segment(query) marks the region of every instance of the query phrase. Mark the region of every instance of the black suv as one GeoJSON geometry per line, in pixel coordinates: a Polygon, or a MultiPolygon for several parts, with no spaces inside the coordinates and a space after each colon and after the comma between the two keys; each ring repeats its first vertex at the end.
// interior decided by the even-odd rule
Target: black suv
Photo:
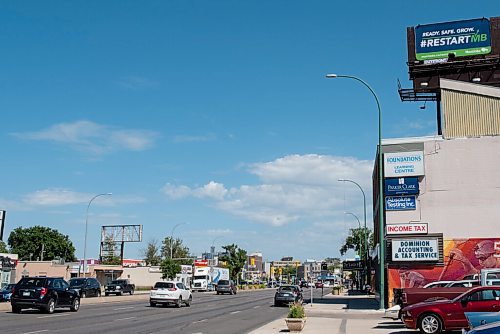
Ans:
{"type": "Polygon", "coordinates": [[[216,289],[217,294],[219,294],[228,293],[232,295],[237,293],[237,289],[235,284],[234,281],[230,280],[219,280],[217,284],[216,289]]]}
{"type": "Polygon", "coordinates": [[[75,312],[79,310],[80,304],[80,299],[78,293],[70,288],[69,284],[62,278],[55,277],[24,277],[15,285],[11,298],[12,313],[21,313],[23,308],[37,308],[48,313],[53,313],[56,307],[69,307],[71,311],[75,312]]]}
{"type": "Polygon", "coordinates": [[[71,288],[79,293],[80,298],[90,297],[94,296],[99,298],[101,295],[101,285],[96,278],[73,278],[69,280],[69,284],[71,288]]]}

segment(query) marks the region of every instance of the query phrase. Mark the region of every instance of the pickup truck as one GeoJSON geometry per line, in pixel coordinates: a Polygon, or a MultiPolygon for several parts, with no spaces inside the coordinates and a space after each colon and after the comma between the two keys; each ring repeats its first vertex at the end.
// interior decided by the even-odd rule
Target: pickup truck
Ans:
{"type": "Polygon", "coordinates": [[[135,286],[135,284],[129,283],[131,282],[127,279],[117,279],[119,280],[114,280],[109,284],[105,286],[105,295],[108,296],[111,294],[122,295],[125,293],[129,293],[130,295],[134,294],[135,286]]]}

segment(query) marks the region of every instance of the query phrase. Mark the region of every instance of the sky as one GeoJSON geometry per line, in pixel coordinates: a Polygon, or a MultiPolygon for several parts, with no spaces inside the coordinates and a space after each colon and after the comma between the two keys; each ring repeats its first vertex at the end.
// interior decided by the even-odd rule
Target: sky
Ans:
{"type": "Polygon", "coordinates": [[[83,258],[86,221],[88,225],[87,258],[99,257],[100,230],[103,225],[143,225],[142,242],[125,244],[125,258],[140,258],[148,242],[159,241],[170,235],[181,239],[194,255],[233,243],[250,253],[261,252],[267,261],[290,255],[299,260],[340,257],[339,249],[351,229],[363,222],[363,195],[353,183],[338,182],[339,177],[357,182],[366,194],[368,227],[372,227],[372,172],[378,138],[378,115],[375,101],[368,89],[351,78],[326,79],[326,73],[354,75],[368,82],[381,101],[383,138],[436,135],[435,104],[400,102],[397,81],[410,89],[407,64],[406,28],[410,26],[500,15],[498,1],[422,1],[415,3],[400,1],[186,1],[4,1],[0,2],[0,95],[1,125],[0,209],[6,210],[4,242],[15,227],[47,226],[69,236],[76,248],[76,257],[83,258]],[[90,199],[103,192],[113,195],[96,197],[89,206],[90,199]]]}

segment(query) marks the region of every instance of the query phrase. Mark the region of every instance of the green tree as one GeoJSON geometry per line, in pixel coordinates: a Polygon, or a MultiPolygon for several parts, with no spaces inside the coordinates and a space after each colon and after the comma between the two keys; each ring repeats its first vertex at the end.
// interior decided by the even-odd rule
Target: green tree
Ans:
{"type": "Polygon", "coordinates": [[[230,277],[231,279],[236,280],[239,274],[242,270],[246,262],[247,258],[247,253],[245,250],[238,248],[238,246],[234,244],[230,244],[232,245],[221,246],[226,252],[219,257],[219,261],[225,262],[226,267],[229,269],[230,277]]]}
{"type": "Polygon", "coordinates": [[[12,253],[18,254],[20,260],[40,259],[47,260],[52,260],[56,258],[61,258],[67,261],[76,261],[75,252],[75,248],[68,236],[62,234],[56,230],[47,227],[39,226],[35,226],[33,227],[25,228],[19,227],[13,230],[9,235],[8,242],[12,253]]]}
{"type": "Polygon", "coordinates": [[[162,270],[162,279],[164,279],[173,280],[176,276],[176,274],[181,272],[181,266],[178,262],[177,260],[169,259],[171,258],[167,258],[163,260],[162,259],[160,266],[161,272],[162,270]]]}
{"type": "Polygon", "coordinates": [[[158,241],[154,239],[149,242],[148,243],[146,248],[142,252],[143,258],[146,263],[146,265],[156,266],[160,265],[161,262],[160,249],[158,245],[158,241]]]}
{"type": "Polygon", "coordinates": [[[116,243],[115,243],[112,238],[113,237],[107,236],[103,243],[101,258],[101,260],[102,264],[107,265],[121,265],[121,257],[116,255],[117,247],[116,243]]]}
{"type": "Polygon", "coordinates": [[[3,241],[0,240],[0,253],[9,253],[6,245],[3,241]]]}
{"type": "Polygon", "coordinates": [[[353,229],[350,229],[350,233],[347,237],[343,245],[341,246],[340,251],[341,255],[346,254],[349,249],[352,249],[363,258],[366,253],[365,248],[365,234],[368,238],[368,247],[371,248],[373,247],[373,235],[372,231],[367,228],[357,228],[353,229]]]}
{"type": "Polygon", "coordinates": [[[179,238],[173,240],[171,237],[167,237],[162,241],[161,254],[162,258],[170,258],[172,253],[172,259],[183,259],[179,261],[184,264],[188,264],[193,260],[186,260],[187,258],[191,258],[188,247],[183,245],[183,241],[179,238]]]}

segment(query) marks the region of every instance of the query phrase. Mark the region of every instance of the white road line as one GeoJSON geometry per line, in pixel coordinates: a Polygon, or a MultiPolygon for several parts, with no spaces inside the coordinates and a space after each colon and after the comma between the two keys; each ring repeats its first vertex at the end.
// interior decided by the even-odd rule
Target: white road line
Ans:
{"type": "Polygon", "coordinates": [[[36,331],[21,333],[24,334],[32,334],[39,333],[48,332],[48,330],[38,330],[40,331],[36,331]]]}
{"type": "Polygon", "coordinates": [[[134,309],[133,308],[135,307],[131,306],[132,307],[123,307],[112,309],[116,311],[117,310],[134,309]]]}
{"type": "Polygon", "coordinates": [[[50,315],[42,316],[37,317],[38,319],[47,318],[59,317],[68,316],[71,314],[69,313],[65,313],[63,314],[54,314],[50,315]]]}
{"type": "Polygon", "coordinates": [[[122,321],[127,320],[134,319],[137,317],[129,317],[125,318],[116,319],[113,321],[122,321]]]}
{"type": "Polygon", "coordinates": [[[232,311],[234,312],[230,312],[230,314],[236,314],[242,312],[240,311],[232,311]]]}
{"type": "Polygon", "coordinates": [[[209,320],[207,319],[203,319],[201,320],[192,322],[194,323],[192,324],[204,322],[209,320]]]}
{"type": "Polygon", "coordinates": [[[254,306],[253,309],[261,308],[260,307],[260,305],[256,305],[258,306],[254,306]]]}

